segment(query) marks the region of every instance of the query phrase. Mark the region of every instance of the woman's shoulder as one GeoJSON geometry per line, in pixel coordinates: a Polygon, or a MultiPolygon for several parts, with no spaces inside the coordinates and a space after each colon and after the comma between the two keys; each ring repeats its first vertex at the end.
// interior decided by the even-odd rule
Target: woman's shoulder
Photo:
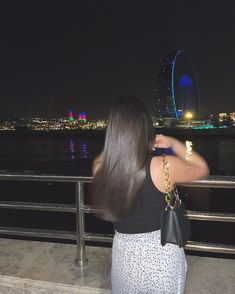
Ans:
{"type": "MultiPolygon", "coordinates": [[[[169,168],[169,177],[171,185],[172,186],[175,184],[179,183],[188,182],[202,178],[205,178],[204,172],[202,171],[200,167],[193,165],[188,165],[186,161],[181,159],[177,156],[167,155],[166,158],[169,168]]],[[[163,177],[163,182],[164,180],[164,167],[163,163],[162,156],[157,156],[159,157],[154,157],[152,165],[153,166],[152,171],[153,169],[153,177],[158,177],[160,174],[161,180],[163,177]]]]}
{"type": "MultiPolygon", "coordinates": [[[[150,166],[150,173],[154,184],[157,188],[159,190],[162,192],[165,192],[165,188],[164,183],[165,178],[164,171],[163,156],[155,156],[154,158],[153,156],[150,166]]],[[[178,177],[180,180],[185,177],[181,175],[182,173],[182,168],[181,164],[183,163],[181,161],[177,156],[167,155],[165,157],[168,163],[169,167],[169,178],[172,189],[175,183],[177,183],[178,177]],[[176,175],[178,174],[179,176],[176,175]]]]}

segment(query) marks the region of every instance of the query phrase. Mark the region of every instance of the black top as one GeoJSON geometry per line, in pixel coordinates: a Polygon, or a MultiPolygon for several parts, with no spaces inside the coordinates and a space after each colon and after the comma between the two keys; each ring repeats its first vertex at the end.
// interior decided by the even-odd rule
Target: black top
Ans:
{"type": "Polygon", "coordinates": [[[147,161],[146,168],[146,178],[144,182],[143,188],[143,192],[140,198],[137,203],[136,207],[133,213],[128,217],[122,220],[117,222],[113,222],[113,226],[115,230],[121,233],[131,234],[151,232],[156,230],[160,230],[161,213],[165,208],[166,205],[165,200],[165,193],[160,192],[153,183],[150,172],[150,164],[152,159],[152,155],[147,161]]]}

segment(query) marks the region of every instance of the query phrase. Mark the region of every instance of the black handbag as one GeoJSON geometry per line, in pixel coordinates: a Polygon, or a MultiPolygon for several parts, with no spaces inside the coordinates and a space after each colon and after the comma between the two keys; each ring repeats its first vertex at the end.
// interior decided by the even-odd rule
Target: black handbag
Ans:
{"type": "Polygon", "coordinates": [[[170,243],[178,245],[179,247],[183,247],[187,242],[191,236],[191,227],[189,219],[185,216],[186,214],[186,210],[184,205],[180,199],[176,186],[174,186],[173,191],[170,190],[169,169],[169,165],[164,154],[162,158],[163,159],[164,173],[164,181],[166,193],[165,199],[166,201],[166,205],[165,209],[162,213],[161,218],[161,244],[163,247],[166,243],[170,243]]]}

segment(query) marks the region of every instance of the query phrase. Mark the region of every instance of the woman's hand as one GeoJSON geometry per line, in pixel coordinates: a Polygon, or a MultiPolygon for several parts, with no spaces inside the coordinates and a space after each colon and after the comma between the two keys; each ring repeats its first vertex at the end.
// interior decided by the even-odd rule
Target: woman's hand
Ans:
{"type": "Polygon", "coordinates": [[[175,139],[171,137],[160,134],[161,135],[156,135],[155,140],[153,147],[158,148],[171,148],[173,145],[175,139]]]}
{"type": "Polygon", "coordinates": [[[207,178],[209,173],[209,169],[206,162],[198,153],[193,150],[189,160],[186,159],[187,149],[185,144],[174,138],[162,135],[156,135],[155,140],[153,147],[160,148],[171,148],[176,156],[168,156],[168,160],[170,168],[170,181],[172,184],[177,183],[187,182],[193,180],[207,178]]]}

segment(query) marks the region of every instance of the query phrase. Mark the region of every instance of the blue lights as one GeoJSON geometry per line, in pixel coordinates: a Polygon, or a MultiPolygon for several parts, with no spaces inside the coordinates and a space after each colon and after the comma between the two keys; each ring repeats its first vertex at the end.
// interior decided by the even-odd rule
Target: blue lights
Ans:
{"type": "MultiPolygon", "coordinates": [[[[190,57],[186,51],[182,50],[178,50],[174,57],[172,64],[171,79],[171,88],[173,104],[174,113],[177,120],[181,117],[181,113],[178,112],[176,108],[176,103],[175,82],[175,76],[174,78],[175,72],[176,62],[178,58],[180,55],[184,55],[188,60],[191,66],[191,68],[193,72],[193,80],[195,79],[196,80],[194,83],[188,75],[184,74],[180,77],[178,87],[185,90],[192,90],[196,91],[197,96],[194,100],[196,104],[197,105],[193,105],[198,116],[200,113],[200,99],[199,95],[198,84],[196,75],[193,64],[190,57]]],[[[183,109],[183,105],[177,105],[177,108],[181,108],[185,111],[187,109],[183,109]]],[[[189,103],[188,108],[192,108],[192,104],[191,106],[189,103]]],[[[185,92],[186,95],[189,92],[185,92]]]]}
{"type": "Polygon", "coordinates": [[[185,75],[181,77],[179,82],[179,86],[182,87],[192,87],[193,83],[191,79],[186,75],[185,75]]]}
{"type": "Polygon", "coordinates": [[[179,110],[177,111],[178,117],[183,117],[183,110],[179,110]]]}

